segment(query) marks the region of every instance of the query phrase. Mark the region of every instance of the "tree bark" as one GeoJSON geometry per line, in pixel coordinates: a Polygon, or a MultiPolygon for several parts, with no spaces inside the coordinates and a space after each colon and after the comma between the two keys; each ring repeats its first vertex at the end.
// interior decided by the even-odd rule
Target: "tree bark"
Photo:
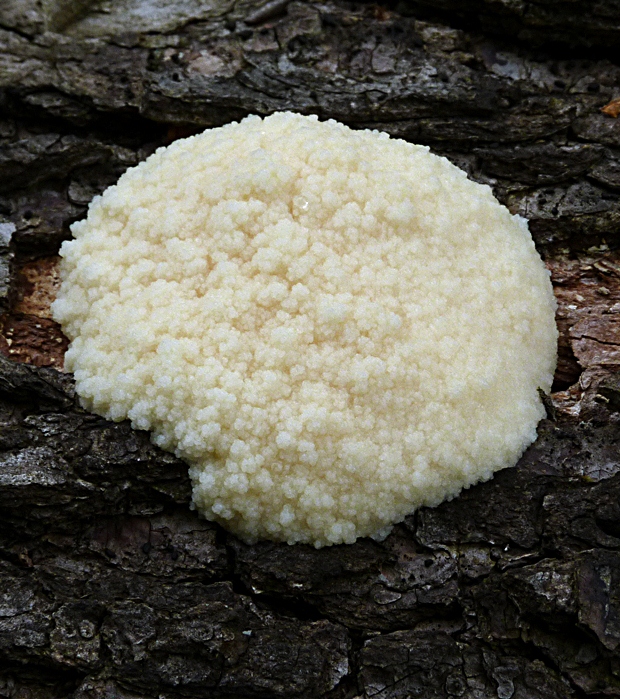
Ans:
{"type": "Polygon", "coordinates": [[[43,699],[234,698],[251,697],[547,699],[620,696],[620,256],[617,245],[620,222],[620,2],[575,0],[398,2],[385,6],[340,2],[121,0],[117,2],[6,0],[0,8],[0,621],[0,697],[43,699]],[[265,542],[250,546],[191,512],[187,465],[151,445],[147,435],[83,412],[75,398],[71,376],[60,371],[67,342],[48,311],[57,286],[57,252],[71,222],[84,217],[88,202],[159,145],[247,115],[287,109],[337,119],[357,128],[375,128],[430,147],[490,186],[501,201],[530,220],[532,235],[552,274],[558,303],[559,363],[547,418],[539,426],[539,438],[517,465],[434,509],[423,508],[409,517],[381,544],[370,540],[320,550],[265,542]]]}

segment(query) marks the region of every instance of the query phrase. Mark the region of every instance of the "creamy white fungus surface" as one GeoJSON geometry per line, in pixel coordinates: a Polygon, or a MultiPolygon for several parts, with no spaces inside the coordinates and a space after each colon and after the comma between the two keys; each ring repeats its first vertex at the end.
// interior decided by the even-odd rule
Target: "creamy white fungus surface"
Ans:
{"type": "Polygon", "coordinates": [[[62,244],[62,289],[52,311],[71,341],[64,366],[75,374],[77,391],[85,408],[113,420],[129,419],[135,429],[150,430],[153,442],[188,462],[196,510],[250,542],[263,538],[328,546],[368,535],[381,536],[420,505],[435,505],[514,463],[533,440],[544,412],[537,389],[550,390],[556,359],[555,306],[549,276],[533,244],[526,222],[495,201],[490,188],[470,181],[460,169],[423,148],[375,131],[354,131],[341,124],[286,112],[265,118],[251,117],[163,147],[92,202],[86,219],[72,226],[74,240],[62,244]]]}

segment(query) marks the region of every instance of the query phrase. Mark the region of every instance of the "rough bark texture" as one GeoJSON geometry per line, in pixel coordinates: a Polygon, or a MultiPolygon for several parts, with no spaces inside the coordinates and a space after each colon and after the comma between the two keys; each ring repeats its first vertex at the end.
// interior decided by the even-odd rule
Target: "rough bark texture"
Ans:
{"type": "Polygon", "coordinates": [[[0,697],[43,699],[251,697],[547,699],[620,696],[620,252],[620,102],[620,2],[573,0],[449,0],[370,4],[185,0],[4,0],[0,5],[0,462],[0,697]],[[254,112],[265,114],[283,108],[335,118],[357,127],[373,127],[430,146],[488,184],[511,209],[528,217],[536,243],[551,270],[559,302],[560,360],[548,419],[540,424],[538,440],[517,465],[441,507],[417,511],[380,544],[369,540],[321,550],[268,543],[248,546],[192,513],[186,465],[150,445],[147,435],[82,412],[73,394],[71,377],[58,371],[67,342],[48,312],[56,283],[55,256],[71,222],[83,216],[89,200],[162,143],[254,112]]]}

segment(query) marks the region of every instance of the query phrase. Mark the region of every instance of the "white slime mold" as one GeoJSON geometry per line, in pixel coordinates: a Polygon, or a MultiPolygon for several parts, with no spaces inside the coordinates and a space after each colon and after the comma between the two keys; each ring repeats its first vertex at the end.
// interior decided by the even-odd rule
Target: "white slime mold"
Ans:
{"type": "Polygon", "coordinates": [[[323,546],[383,533],[419,506],[437,504],[515,462],[536,436],[536,425],[545,413],[537,389],[550,390],[556,359],[555,303],[548,273],[536,251],[525,222],[497,202],[488,187],[471,182],[461,170],[424,148],[371,131],[353,131],[340,123],[281,112],[264,119],[254,117],[175,142],[130,170],[91,204],[87,219],[72,226],[75,239],[62,245],[62,288],[52,311],[71,341],[65,367],[75,373],[77,391],[85,407],[114,421],[129,418],[135,428],[151,431],[153,442],[189,463],[196,509],[248,541],[264,538],[323,546]]]}

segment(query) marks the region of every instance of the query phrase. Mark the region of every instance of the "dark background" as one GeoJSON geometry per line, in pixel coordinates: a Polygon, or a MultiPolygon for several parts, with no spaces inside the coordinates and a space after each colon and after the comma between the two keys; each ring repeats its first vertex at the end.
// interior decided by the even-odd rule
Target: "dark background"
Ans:
{"type": "Polygon", "coordinates": [[[448,0],[392,3],[203,1],[199,0],[1,0],[0,19],[0,696],[23,699],[277,698],[367,698],[576,699],[620,696],[620,379],[620,253],[620,3],[616,0],[448,0]],[[251,114],[285,109],[331,117],[357,128],[376,128],[430,147],[491,187],[512,212],[527,216],[538,249],[551,271],[559,305],[560,359],[548,418],[539,425],[539,438],[517,465],[435,509],[422,509],[407,519],[381,544],[369,540],[320,550],[269,543],[248,546],[189,511],[190,487],[185,464],[149,445],[148,436],[83,412],[76,403],[70,376],[58,372],[67,342],[48,312],[57,284],[57,250],[92,198],[161,144],[251,114]]]}

